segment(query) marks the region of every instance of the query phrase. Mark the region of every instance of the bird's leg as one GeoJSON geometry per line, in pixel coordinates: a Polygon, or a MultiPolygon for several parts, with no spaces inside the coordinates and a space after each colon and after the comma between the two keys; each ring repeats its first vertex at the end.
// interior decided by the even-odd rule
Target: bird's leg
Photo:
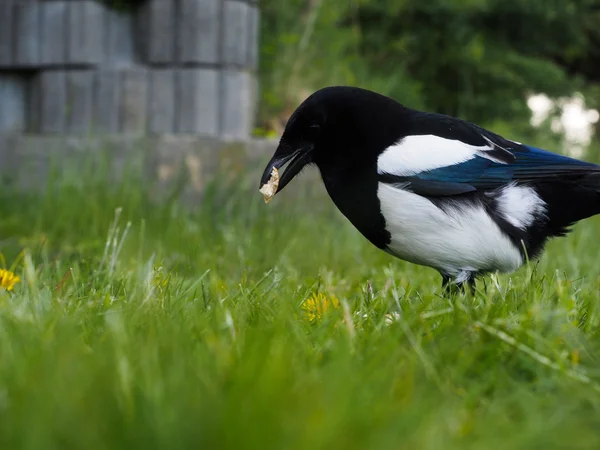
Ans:
{"type": "Polygon", "coordinates": [[[471,295],[475,295],[476,281],[474,273],[469,273],[467,278],[460,281],[454,282],[451,277],[446,274],[441,273],[442,279],[442,288],[444,295],[451,295],[459,293],[465,294],[465,284],[467,285],[470,291],[471,295]]]}
{"type": "Polygon", "coordinates": [[[442,277],[442,290],[444,294],[449,294],[450,288],[451,278],[447,275],[442,273],[441,275],[442,277]]]}
{"type": "Polygon", "coordinates": [[[442,288],[444,296],[450,296],[454,295],[463,290],[462,283],[454,283],[451,277],[447,275],[442,273],[442,288]]]}
{"type": "Polygon", "coordinates": [[[469,288],[471,295],[474,296],[476,292],[476,279],[474,275],[472,275],[466,282],[469,288]]]}

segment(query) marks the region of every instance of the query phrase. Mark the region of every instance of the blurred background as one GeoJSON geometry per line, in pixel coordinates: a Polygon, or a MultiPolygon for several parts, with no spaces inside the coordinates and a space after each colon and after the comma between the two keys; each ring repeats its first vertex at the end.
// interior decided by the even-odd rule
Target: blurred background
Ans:
{"type": "MultiPolygon", "coordinates": [[[[549,1],[531,0],[260,0],[0,0],[0,134],[94,137],[110,135],[147,136],[182,135],[211,138],[222,142],[278,138],[291,112],[310,93],[328,84],[358,85],[390,96],[411,107],[453,115],[491,127],[494,131],[579,156],[587,151],[600,124],[597,110],[600,99],[600,2],[593,0],[549,1]]],[[[30,139],[21,154],[41,145],[30,139]]],[[[57,147],[83,145],[72,140],[57,147]]]]}
{"type": "Polygon", "coordinates": [[[278,134],[290,110],[313,89],[329,84],[354,84],[384,93],[409,106],[461,117],[493,128],[501,133],[532,137],[538,131],[537,139],[566,139],[567,149],[577,152],[588,145],[598,123],[600,64],[600,2],[592,0],[553,1],[535,0],[331,0],[291,1],[265,0],[262,5],[260,126],[278,134]]]}
{"type": "Polygon", "coordinates": [[[315,170],[307,170],[267,206],[258,190],[259,178],[291,113],[311,92],[331,84],[355,85],[383,93],[410,107],[462,117],[520,142],[600,162],[600,0],[0,0],[0,449],[252,448],[265,449],[600,449],[600,264],[597,247],[600,216],[583,222],[565,239],[552,241],[543,257],[514,273],[483,278],[475,297],[443,298],[436,271],[397,260],[369,244],[331,203],[315,170]]]}

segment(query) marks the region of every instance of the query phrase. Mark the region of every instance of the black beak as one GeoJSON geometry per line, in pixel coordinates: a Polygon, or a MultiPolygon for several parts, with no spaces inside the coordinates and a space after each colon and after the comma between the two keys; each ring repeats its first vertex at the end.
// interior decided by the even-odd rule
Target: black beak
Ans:
{"type": "Polygon", "coordinates": [[[261,187],[269,181],[273,168],[277,168],[278,171],[289,162],[284,172],[280,176],[277,192],[278,194],[301,170],[304,166],[310,162],[312,146],[306,146],[287,154],[283,155],[278,155],[280,149],[277,150],[272,158],[267,165],[261,179],[260,186],[261,187]]]}

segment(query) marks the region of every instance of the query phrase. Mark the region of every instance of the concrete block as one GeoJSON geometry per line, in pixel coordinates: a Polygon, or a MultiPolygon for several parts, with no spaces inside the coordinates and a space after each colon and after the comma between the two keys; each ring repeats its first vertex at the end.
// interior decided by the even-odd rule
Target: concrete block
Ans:
{"type": "Polygon", "coordinates": [[[219,71],[212,69],[182,69],[178,71],[176,100],[177,110],[177,121],[176,132],[198,134],[210,136],[218,135],[219,128],[218,124],[219,114],[219,71]]]}
{"type": "Polygon", "coordinates": [[[41,15],[41,44],[40,64],[46,66],[54,66],[66,63],[66,27],[69,8],[69,2],[65,0],[63,1],[56,1],[40,3],[41,15]]]}
{"type": "Polygon", "coordinates": [[[114,70],[101,70],[96,73],[94,92],[95,92],[93,123],[94,129],[100,133],[117,134],[120,130],[120,113],[121,75],[120,71],[114,70]]]}
{"type": "MultiPolygon", "coordinates": [[[[106,163],[110,172],[106,182],[119,183],[131,176],[132,170],[139,175],[155,205],[174,196],[186,207],[201,208],[203,194],[208,183],[217,176],[243,183],[252,183],[262,172],[265,160],[269,159],[277,145],[277,140],[224,143],[219,139],[194,136],[166,136],[148,137],[126,136],[95,136],[11,134],[0,136],[0,177],[15,182],[13,186],[44,193],[52,168],[62,177],[85,188],[87,181],[80,168],[93,166],[97,162],[106,163]]],[[[296,198],[323,199],[325,195],[320,184],[318,171],[310,171],[298,182],[299,186],[289,193],[296,198]]]]}
{"type": "Polygon", "coordinates": [[[69,1],[68,28],[68,47],[67,51],[68,63],[71,65],[94,65],[102,63],[105,58],[105,51],[104,47],[105,39],[105,7],[101,4],[93,0],[69,1]]]}
{"type": "Polygon", "coordinates": [[[219,43],[221,22],[220,13],[221,0],[180,0],[180,5],[178,22],[178,49],[179,61],[185,63],[200,63],[217,64],[219,61],[219,43]]]}
{"type": "Polygon", "coordinates": [[[76,134],[83,133],[88,133],[91,131],[94,94],[94,83],[95,71],[90,70],[72,71],[67,73],[67,102],[68,106],[67,115],[67,132],[76,134]]]}
{"type": "Polygon", "coordinates": [[[2,164],[0,167],[0,171],[2,178],[6,179],[5,183],[10,183],[11,187],[23,190],[42,191],[42,184],[46,179],[39,167],[46,165],[40,161],[45,159],[45,155],[37,153],[24,152],[24,136],[10,135],[10,141],[5,143],[5,149],[3,149],[2,164]]]}
{"type": "Polygon", "coordinates": [[[247,57],[246,64],[248,68],[255,71],[258,67],[260,44],[260,12],[258,6],[251,6],[249,12],[248,40],[247,57]]]}
{"type": "Polygon", "coordinates": [[[230,66],[236,66],[240,67],[245,65],[247,60],[249,28],[250,22],[249,17],[251,8],[248,4],[236,1],[229,0],[225,0],[224,5],[223,34],[223,64],[230,66]]]}
{"type": "MultiPolygon", "coordinates": [[[[39,103],[31,102],[30,108],[39,108],[39,130],[43,133],[62,133],[66,131],[68,103],[67,102],[67,84],[65,71],[44,71],[39,74],[34,82],[38,84],[36,88],[39,103]]],[[[34,118],[36,113],[32,112],[34,118]]]]}
{"type": "Polygon", "coordinates": [[[224,70],[222,73],[221,90],[221,98],[222,100],[220,122],[220,136],[226,139],[244,139],[250,136],[254,122],[254,118],[257,86],[255,77],[251,74],[247,72],[234,70],[224,70]]]}
{"type": "Polygon", "coordinates": [[[18,138],[18,134],[0,134],[0,176],[4,185],[10,184],[14,186],[17,170],[20,168],[15,163],[15,159],[16,159],[14,151],[15,147],[15,142],[18,138]]]}
{"type": "Polygon", "coordinates": [[[26,101],[26,125],[27,131],[34,133],[41,133],[41,81],[39,75],[35,75],[28,84],[28,97],[26,101]]]}
{"type": "Polygon", "coordinates": [[[26,79],[21,76],[10,74],[0,74],[0,134],[11,132],[20,132],[25,131],[26,125],[26,79]]]}
{"type": "Polygon", "coordinates": [[[22,67],[36,67],[40,62],[40,42],[41,44],[40,33],[41,29],[40,22],[41,17],[40,15],[41,9],[39,3],[17,2],[15,6],[15,20],[14,24],[15,28],[14,34],[15,54],[15,65],[22,67]]]}
{"type": "Polygon", "coordinates": [[[134,16],[131,14],[124,13],[110,9],[106,9],[106,63],[111,67],[128,67],[132,66],[135,59],[134,36],[134,16]]]}
{"type": "Polygon", "coordinates": [[[149,110],[149,131],[156,134],[173,133],[175,129],[175,70],[171,69],[156,69],[150,71],[149,110]]]}
{"type": "Polygon", "coordinates": [[[171,1],[157,0],[148,0],[148,2],[144,7],[143,15],[146,22],[147,44],[147,62],[155,64],[166,64],[173,63],[175,59],[176,13],[176,2],[172,0],[171,1]]]}
{"type": "Polygon", "coordinates": [[[0,67],[7,67],[12,64],[14,57],[14,38],[13,33],[14,29],[15,15],[14,0],[4,0],[0,2],[0,67]]]}
{"type": "Polygon", "coordinates": [[[133,38],[135,59],[144,63],[148,62],[148,49],[149,45],[148,28],[149,30],[148,21],[148,14],[149,8],[147,3],[142,3],[141,7],[137,11],[133,18],[134,35],[133,38]]]}
{"type": "Polygon", "coordinates": [[[121,79],[120,116],[121,122],[120,131],[124,133],[140,134],[146,131],[147,118],[148,74],[146,69],[128,69],[121,72],[121,79]]]}

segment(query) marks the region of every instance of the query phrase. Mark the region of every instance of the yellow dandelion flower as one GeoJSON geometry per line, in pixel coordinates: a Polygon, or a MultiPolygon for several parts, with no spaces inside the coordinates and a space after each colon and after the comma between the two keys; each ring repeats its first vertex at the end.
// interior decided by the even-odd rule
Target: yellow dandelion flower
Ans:
{"type": "Polygon", "coordinates": [[[325,313],[332,309],[339,309],[339,301],[334,295],[328,296],[322,293],[318,293],[311,296],[304,301],[301,306],[304,312],[306,319],[311,322],[314,322],[321,319],[325,313]]]}
{"type": "Polygon", "coordinates": [[[4,269],[0,269],[0,286],[8,291],[12,291],[16,283],[20,282],[20,277],[16,275],[12,272],[4,269]]]}

